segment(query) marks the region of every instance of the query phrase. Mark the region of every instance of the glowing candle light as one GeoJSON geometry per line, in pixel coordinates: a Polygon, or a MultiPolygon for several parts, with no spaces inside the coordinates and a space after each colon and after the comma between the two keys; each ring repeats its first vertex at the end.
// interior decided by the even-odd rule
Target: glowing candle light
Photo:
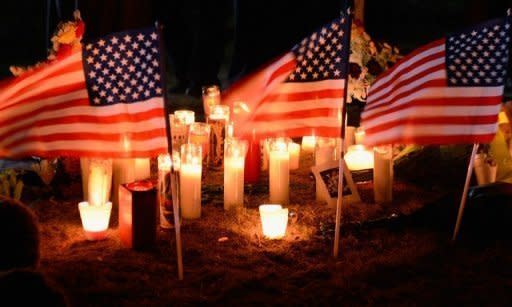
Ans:
{"type": "Polygon", "coordinates": [[[291,142],[291,143],[288,144],[288,150],[290,154],[290,162],[289,167],[290,165],[290,170],[294,170],[299,168],[300,153],[301,147],[299,144],[291,142]]]}
{"type": "Polygon", "coordinates": [[[348,150],[344,158],[346,163],[349,169],[353,171],[357,170],[372,169],[374,165],[373,151],[368,150],[362,145],[353,145],[348,148],[348,150]]]}
{"type": "Polygon", "coordinates": [[[272,141],[270,145],[269,164],[269,178],[270,202],[275,203],[279,203],[287,205],[289,202],[289,160],[290,158],[288,150],[288,146],[284,139],[279,138],[272,141]]]}
{"type": "Polygon", "coordinates": [[[228,210],[232,208],[243,206],[244,196],[244,168],[245,156],[247,149],[247,141],[243,141],[235,139],[232,139],[226,142],[224,168],[224,209],[228,210]]]}
{"type": "Polygon", "coordinates": [[[108,200],[112,177],[112,160],[108,159],[90,159],[88,166],[89,170],[88,181],[88,201],[80,202],[78,206],[82,223],[87,240],[99,240],[105,238],[108,227],[112,205],[108,200]]]}
{"type": "Polygon", "coordinates": [[[281,205],[271,204],[265,204],[259,206],[259,210],[261,221],[263,234],[266,238],[271,239],[280,239],[285,236],[288,220],[288,209],[283,209],[281,205]]]}
{"type": "Polygon", "coordinates": [[[302,150],[307,153],[311,153],[314,151],[316,142],[316,137],[314,136],[303,136],[302,141],[302,150]]]}
{"type": "Polygon", "coordinates": [[[181,158],[179,186],[180,188],[180,199],[181,213],[183,218],[190,219],[200,218],[201,214],[201,173],[202,169],[201,164],[201,146],[194,144],[183,144],[181,147],[181,158]]]}
{"type": "Polygon", "coordinates": [[[363,144],[363,143],[365,136],[365,131],[360,127],[359,129],[358,127],[354,133],[355,140],[355,144],[363,144]]]}
{"type": "Polygon", "coordinates": [[[191,124],[189,128],[188,137],[188,143],[196,144],[202,147],[202,173],[203,179],[206,172],[207,166],[209,149],[210,137],[210,125],[206,123],[196,122],[191,124]]]}

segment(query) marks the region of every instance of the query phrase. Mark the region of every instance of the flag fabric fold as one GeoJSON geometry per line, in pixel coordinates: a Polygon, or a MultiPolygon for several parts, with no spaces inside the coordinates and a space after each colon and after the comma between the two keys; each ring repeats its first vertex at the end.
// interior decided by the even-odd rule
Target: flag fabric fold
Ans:
{"type": "Polygon", "coordinates": [[[146,157],[156,155],[167,150],[166,131],[161,83],[159,36],[155,28],[147,28],[111,34],[97,39],[83,42],[83,49],[66,57],[44,64],[37,68],[0,84],[0,157],[7,158],[71,156],[110,157],[146,157]]]}
{"type": "Polygon", "coordinates": [[[344,96],[345,80],[347,76],[346,66],[350,45],[348,41],[350,26],[346,17],[342,16],[325,25],[304,39],[289,52],[278,58],[267,65],[231,86],[223,95],[223,102],[231,106],[234,111],[233,118],[236,136],[252,136],[257,138],[276,137],[296,137],[308,135],[339,137],[341,128],[341,109],[344,96]],[[246,104],[240,108],[240,102],[246,104]]]}
{"type": "Polygon", "coordinates": [[[430,43],[418,49],[402,59],[377,79],[370,88],[366,105],[361,117],[361,125],[366,131],[365,144],[371,146],[396,143],[401,144],[430,144],[487,143],[492,140],[496,132],[498,114],[500,110],[508,63],[510,34],[510,17],[489,21],[430,43]]]}

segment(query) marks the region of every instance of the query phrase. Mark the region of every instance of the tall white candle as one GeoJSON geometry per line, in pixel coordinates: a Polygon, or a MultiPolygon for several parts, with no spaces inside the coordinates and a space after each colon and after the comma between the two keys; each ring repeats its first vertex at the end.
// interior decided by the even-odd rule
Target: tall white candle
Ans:
{"type": "Polygon", "coordinates": [[[142,180],[150,178],[150,159],[148,158],[135,158],[135,181],[142,180]]]}
{"type": "Polygon", "coordinates": [[[384,202],[391,202],[392,200],[393,167],[392,154],[392,150],[391,146],[382,146],[374,148],[374,168],[373,172],[374,182],[374,194],[375,202],[379,203],[384,202]]]}
{"type": "Polygon", "coordinates": [[[174,113],[174,118],[179,121],[183,124],[187,126],[190,125],[195,122],[195,115],[194,111],[188,110],[176,110],[174,113]]]}
{"type": "Polygon", "coordinates": [[[108,202],[110,194],[111,185],[112,179],[112,159],[91,159],[89,162],[88,191],[88,201],[91,206],[99,206],[103,205],[108,202]]]}
{"type": "Polygon", "coordinates": [[[129,183],[135,181],[135,159],[129,158],[122,158],[118,159],[113,159],[113,190],[112,201],[114,206],[118,205],[118,192],[120,184],[129,183]]]}
{"type": "Polygon", "coordinates": [[[244,169],[245,155],[247,148],[247,142],[234,139],[227,141],[225,149],[224,174],[224,209],[228,210],[232,208],[243,206],[244,196],[244,169]]]}
{"type": "Polygon", "coordinates": [[[193,219],[200,218],[201,214],[201,173],[202,169],[201,164],[201,146],[194,144],[183,144],[181,150],[180,181],[180,204],[182,217],[186,219],[193,219]]]}
{"type": "Polygon", "coordinates": [[[358,127],[354,133],[355,139],[355,144],[363,144],[363,143],[365,136],[365,131],[360,127],[359,129],[358,127]]]}
{"type": "Polygon", "coordinates": [[[344,147],[344,152],[347,152],[349,147],[355,144],[355,132],[356,128],[352,126],[346,126],[345,132],[344,147]]]}
{"type": "Polygon", "coordinates": [[[289,204],[289,160],[290,158],[287,143],[281,139],[276,139],[270,144],[269,165],[269,178],[270,202],[275,203],[279,203],[285,205],[289,204]]]}
{"type": "Polygon", "coordinates": [[[307,153],[311,153],[314,151],[316,142],[316,137],[314,136],[303,136],[302,141],[302,150],[307,153]]]}
{"type": "MultiPolygon", "coordinates": [[[[321,137],[317,139],[315,150],[315,166],[323,165],[324,164],[333,161],[335,156],[336,140],[337,139],[321,137]]],[[[316,181],[316,200],[319,201],[328,201],[322,197],[321,188],[322,182],[316,181]]]]}
{"type": "Polygon", "coordinates": [[[301,147],[299,144],[291,142],[291,143],[288,144],[288,148],[290,155],[290,170],[294,170],[299,168],[300,153],[301,147]]]}

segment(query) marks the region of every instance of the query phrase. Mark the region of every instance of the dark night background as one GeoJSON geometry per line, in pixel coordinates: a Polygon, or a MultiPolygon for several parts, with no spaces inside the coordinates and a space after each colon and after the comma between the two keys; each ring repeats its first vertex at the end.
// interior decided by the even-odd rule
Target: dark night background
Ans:
{"type": "MultiPolygon", "coordinates": [[[[151,25],[153,20],[158,19],[163,21],[167,28],[169,45],[174,62],[172,66],[187,82],[198,83],[216,82],[215,78],[220,66],[221,83],[240,76],[287,50],[315,28],[335,17],[345,1],[341,0],[293,1],[240,1],[232,0],[210,1],[192,0],[186,1],[84,0],[51,0],[45,1],[19,0],[3,2],[3,25],[0,29],[0,35],[3,46],[1,50],[0,77],[10,76],[8,68],[12,64],[23,65],[32,64],[46,56],[49,39],[58,21],[71,19],[73,8],[77,3],[87,27],[86,35],[92,37],[123,29],[151,25]]],[[[398,46],[404,54],[421,45],[467,25],[505,14],[506,8],[512,5],[510,0],[487,1],[483,0],[438,0],[430,1],[408,0],[386,1],[366,0],[365,22],[368,33],[375,39],[386,41],[398,46]]]]}

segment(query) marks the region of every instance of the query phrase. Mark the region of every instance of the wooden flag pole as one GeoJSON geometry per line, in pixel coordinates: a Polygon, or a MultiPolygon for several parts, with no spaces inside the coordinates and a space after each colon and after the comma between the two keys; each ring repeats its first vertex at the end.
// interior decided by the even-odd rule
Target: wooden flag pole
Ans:
{"type": "Polygon", "coordinates": [[[473,146],[472,152],[469,163],[468,164],[468,168],[465,183],[461,200],[459,207],[458,214],[454,231],[452,238],[454,242],[457,238],[464,211],[468,193],[470,181],[472,175],[475,156],[476,155],[479,144],[475,143],[473,146]]]}
{"type": "Polygon", "coordinates": [[[348,29],[347,38],[346,42],[348,42],[345,47],[348,48],[345,59],[344,59],[346,67],[345,75],[344,96],[341,107],[341,138],[339,164],[338,194],[336,209],[335,228],[334,240],[333,255],[336,259],[339,253],[340,233],[340,227],[342,212],[343,187],[344,169],[344,165],[343,161],[344,157],[345,128],[346,122],[346,104],[348,93],[348,83],[349,61],[350,50],[351,30],[351,9],[350,6],[347,10],[347,15],[348,29]]]}
{"type": "Polygon", "coordinates": [[[179,208],[179,203],[177,183],[177,172],[175,171],[174,164],[172,142],[171,127],[169,117],[170,112],[169,108],[169,104],[167,100],[167,94],[165,62],[165,52],[164,54],[165,47],[163,41],[163,26],[157,22],[156,25],[159,33],[160,55],[161,86],[162,88],[165,114],[164,115],[165,119],[168,149],[171,161],[171,174],[170,179],[172,200],[176,241],[177,264],[178,268],[178,276],[179,280],[183,280],[183,272],[182,249],[179,208]]]}

